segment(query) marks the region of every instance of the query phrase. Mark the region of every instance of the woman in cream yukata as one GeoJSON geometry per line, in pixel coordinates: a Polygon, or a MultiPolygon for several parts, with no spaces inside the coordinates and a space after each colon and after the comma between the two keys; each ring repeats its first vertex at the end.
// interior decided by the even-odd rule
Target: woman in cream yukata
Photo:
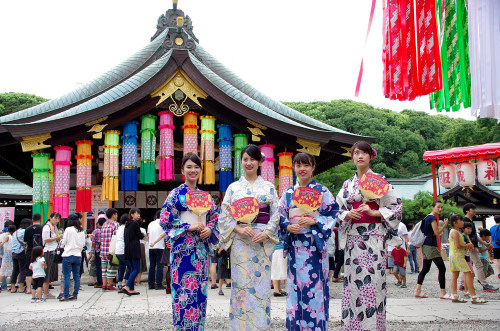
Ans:
{"type": "Polygon", "coordinates": [[[327,250],[328,240],[335,224],[338,207],[333,196],[327,188],[312,179],[316,164],[314,156],[307,153],[299,153],[294,157],[293,164],[298,180],[297,184],[287,190],[280,200],[280,233],[284,246],[284,254],[288,261],[287,284],[286,329],[299,331],[314,330],[328,330],[329,308],[329,262],[327,250]],[[293,197],[294,191],[300,187],[306,187],[314,189],[322,194],[322,202],[318,210],[306,215],[295,205],[293,197]]]}
{"type": "Polygon", "coordinates": [[[275,187],[257,174],[259,165],[263,158],[260,149],[254,145],[248,145],[242,150],[241,160],[245,173],[238,181],[231,184],[228,188],[222,204],[219,218],[220,238],[225,249],[231,247],[231,276],[232,284],[230,310],[230,330],[270,330],[271,318],[270,313],[271,285],[271,257],[273,253],[275,244],[279,242],[277,232],[279,220],[278,199],[275,187]],[[230,215],[230,207],[233,202],[246,197],[255,197],[259,204],[259,214],[251,225],[240,224],[230,215]]]}
{"type": "Polygon", "coordinates": [[[351,149],[351,157],[357,169],[356,175],[345,181],[336,199],[340,209],[338,216],[340,240],[339,246],[345,251],[344,279],[341,312],[341,329],[350,331],[365,330],[381,331],[386,329],[386,273],[387,257],[385,249],[385,241],[388,230],[397,230],[402,217],[402,201],[391,184],[388,191],[381,199],[365,202],[359,188],[359,179],[366,173],[374,173],[370,168],[371,161],[376,157],[376,151],[366,142],[360,141],[355,143],[351,149]]]}
{"type": "MultiPolygon", "coordinates": [[[[162,208],[160,223],[171,243],[171,254],[170,259],[171,269],[173,322],[175,330],[190,331],[204,330],[207,301],[208,275],[209,262],[208,253],[218,241],[217,220],[218,216],[216,208],[212,205],[211,210],[201,216],[204,221],[200,222],[200,218],[187,207],[185,195],[190,191],[197,190],[196,184],[201,173],[201,160],[197,155],[189,153],[184,156],[182,163],[182,172],[185,177],[185,183],[171,191],[162,208]]],[[[155,241],[161,240],[162,236],[155,241]]]]}

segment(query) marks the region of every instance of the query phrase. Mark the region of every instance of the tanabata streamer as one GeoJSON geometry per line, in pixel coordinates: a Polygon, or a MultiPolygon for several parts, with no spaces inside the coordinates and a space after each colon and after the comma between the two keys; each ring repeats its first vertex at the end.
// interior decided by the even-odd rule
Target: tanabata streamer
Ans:
{"type": "Polygon", "coordinates": [[[69,214],[69,184],[70,178],[71,154],[72,148],[68,146],[58,146],[54,148],[55,152],[54,171],[54,212],[58,212],[62,218],[67,218],[69,214]]]}
{"type": "Polygon", "coordinates": [[[383,0],[383,63],[384,69],[383,82],[384,94],[386,98],[401,100],[412,100],[419,96],[427,94],[442,88],[441,65],[439,59],[438,38],[436,22],[436,14],[434,1],[422,0],[409,1],[397,0],[383,0]]]}
{"type": "Polygon", "coordinates": [[[269,144],[259,145],[261,151],[265,156],[265,160],[262,165],[261,168],[261,175],[263,179],[275,185],[275,171],[274,164],[275,160],[274,155],[274,151],[275,145],[269,144]]]}
{"type": "Polygon", "coordinates": [[[389,183],[383,178],[374,174],[366,173],[360,179],[359,184],[359,188],[363,196],[365,201],[382,198],[389,190],[389,183]]]}
{"type": "Polygon", "coordinates": [[[93,157],[91,151],[92,141],[86,140],[75,141],[77,147],[76,164],[76,206],[75,210],[78,212],[89,212],[92,210],[91,201],[91,173],[92,167],[91,165],[93,157]]]}
{"type": "Polygon", "coordinates": [[[214,164],[215,160],[214,141],[216,132],[215,129],[215,117],[211,116],[200,116],[201,124],[201,128],[200,132],[201,136],[201,144],[200,155],[203,167],[204,176],[200,176],[199,182],[201,185],[203,179],[204,184],[215,184],[215,166],[214,164]]]}
{"type": "Polygon", "coordinates": [[[49,164],[49,154],[45,153],[39,154],[32,154],[33,162],[33,205],[32,212],[33,214],[38,213],[42,216],[42,220],[45,221],[47,220],[51,211],[50,210],[49,202],[51,199],[50,193],[49,174],[50,169],[49,164]]]}
{"type": "Polygon", "coordinates": [[[500,1],[494,0],[468,0],[468,16],[470,64],[471,84],[471,107],[472,115],[477,116],[480,111],[481,118],[495,118],[500,121],[500,21],[500,1]]]}
{"type": "MultiPolygon", "coordinates": [[[[53,158],[49,158],[49,185],[49,198],[50,196],[49,205],[49,215],[53,212],[54,192],[54,167],[53,163],[54,159],[53,158]]],[[[42,223],[44,224],[48,218],[42,218],[42,223]]]]}
{"type": "Polygon", "coordinates": [[[242,176],[244,176],[244,170],[241,163],[241,152],[248,144],[248,138],[246,134],[235,134],[233,135],[234,141],[234,179],[237,180],[242,176]]]}
{"type": "Polygon", "coordinates": [[[233,179],[232,170],[232,142],[233,140],[231,130],[231,126],[226,124],[221,124],[217,126],[219,131],[218,133],[219,151],[219,192],[225,192],[228,186],[232,183],[233,179]]]}
{"type": "Polygon", "coordinates": [[[253,222],[257,216],[259,212],[259,204],[255,197],[246,197],[237,200],[231,204],[230,209],[230,214],[236,221],[249,224],[253,222]]]}
{"type": "Polygon", "coordinates": [[[197,123],[198,121],[198,114],[194,112],[187,112],[184,116],[184,124],[181,128],[184,130],[183,145],[183,155],[186,155],[188,153],[192,153],[198,155],[198,142],[197,131],[199,127],[197,123]]]}
{"type": "Polygon", "coordinates": [[[122,151],[122,159],[121,182],[121,191],[137,191],[138,187],[137,157],[137,129],[138,123],[135,121],[131,121],[124,124],[124,129],[122,139],[123,148],[122,151]]]}
{"type": "Polygon", "coordinates": [[[121,146],[119,144],[120,131],[115,130],[111,130],[104,133],[105,134],[104,143],[105,141],[104,150],[104,164],[103,177],[102,192],[101,199],[111,201],[118,201],[118,190],[119,150],[121,146]]]}
{"type": "Polygon", "coordinates": [[[149,114],[141,116],[141,159],[140,180],[140,184],[153,185],[157,182],[156,181],[155,154],[156,150],[156,135],[155,122],[157,117],[149,114]]]}
{"type": "Polygon", "coordinates": [[[173,121],[174,114],[167,111],[163,111],[158,114],[160,118],[160,123],[159,127],[160,133],[159,170],[159,181],[168,181],[174,179],[174,143],[173,132],[174,128],[173,121]]]}
{"type": "Polygon", "coordinates": [[[279,160],[279,185],[278,189],[280,198],[284,194],[289,187],[293,186],[293,174],[292,157],[293,153],[287,152],[283,152],[278,154],[279,160]]]}
{"type": "Polygon", "coordinates": [[[443,69],[442,79],[443,81],[443,89],[434,93],[430,96],[430,106],[436,110],[457,111],[462,107],[467,108],[471,106],[471,98],[470,89],[471,85],[468,34],[467,15],[467,10],[464,0],[437,0],[437,12],[439,13],[441,32],[441,61],[443,69]]]}

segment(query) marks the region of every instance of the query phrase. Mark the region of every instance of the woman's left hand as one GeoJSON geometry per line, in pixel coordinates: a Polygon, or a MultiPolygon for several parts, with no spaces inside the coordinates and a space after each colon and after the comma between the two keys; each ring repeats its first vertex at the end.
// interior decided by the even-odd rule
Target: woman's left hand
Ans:
{"type": "Polygon", "coordinates": [[[304,227],[309,227],[316,224],[316,222],[313,218],[309,217],[301,217],[299,220],[298,224],[304,227]]]}
{"type": "Polygon", "coordinates": [[[201,239],[205,239],[207,238],[211,235],[212,231],[210,228],[205,226],[205,227],[200,233],[200,237],[201,239]]]}
{"type": "Polygon", "coordinates": [[[260,243],[265,242],[263,241],[267,239],[267,237],[266,233],[262,232],[258,234],[257,234],[252,238],[252,242],[256,243],[260,243]]]}

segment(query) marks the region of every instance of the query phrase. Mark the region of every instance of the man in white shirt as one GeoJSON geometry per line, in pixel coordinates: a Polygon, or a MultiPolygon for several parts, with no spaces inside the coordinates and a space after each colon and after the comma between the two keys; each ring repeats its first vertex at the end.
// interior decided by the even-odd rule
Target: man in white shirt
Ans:
{"type": "Polygon", "coordinates": [[[163,266],[160,262],[165,248],[165,242],[163,239],[158,241],[154,246],[150,246],[158,237],[164,233],[164,232],[160,225],[160,220],[161,210],[158,210],[155,216],[155,220],[150,223],[147,230],[149,241],[149,257],[150,265],[149,270],[148,281],[149,289],[156,289],[158,290],[166,288],[162,285],[163,275],[163,266]]]}
{"type": "Polygon", "coordinates": [[[49,294],[49,283],[53,281],[57,281],[58,275],[58,264],[53,262],[55,251],[58,245],[58,241],[64,236],[58,233],[57,225],[60,223],[61,217],[60,213],[52,213],[48,222],[44,226],[42,232],[42,239],[44,246],[44,258],[47,264],[46,275],[43,284],[43,296],[47,299],[51,298],[55,298],[53,295],[49,294]]]}

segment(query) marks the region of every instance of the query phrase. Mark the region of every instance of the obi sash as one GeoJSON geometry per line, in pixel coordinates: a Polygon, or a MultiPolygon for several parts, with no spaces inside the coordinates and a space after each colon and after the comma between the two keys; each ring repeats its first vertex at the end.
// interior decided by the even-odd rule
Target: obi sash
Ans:
{"type": "MultiPolygon", "coordinates": [[[[381,223],[381,219],[382,218],[378,217],[369,216],[367,213],[363,212],[361,218],[357,220],[352,219],[350,223],[381,223]]],[[[379,207],[377,203],[372,201],[369,201],[365,203],[373,210],[379,210],[379,207]]],[[[359,201],[352,203],[353,209],[356,209],[364,202],[360,201],[359,201]]]]}
{"type": "MultiPolygon", "coordinates": [[[[191,225],[195,223],[200,222],[200,217],[191,211],[183,211],[180,213],[180,217],[182,221],[182,222],[187,223],[191,225]]],[[[205,226],[206,224],[206,217],[207,213],[203,213],[201,217],[201,221],[205,226]]]]}
{"type": "MultiPolygon", "coordinates": [[[[266,224],[269,222],[270,218],[270,206],[264,203],[259,203],[259,212],[257,216],[253,222],[252,223],[266,224]]],[[[238,224],[246,224],[248,223],[238,222],[238,224]]]]}

